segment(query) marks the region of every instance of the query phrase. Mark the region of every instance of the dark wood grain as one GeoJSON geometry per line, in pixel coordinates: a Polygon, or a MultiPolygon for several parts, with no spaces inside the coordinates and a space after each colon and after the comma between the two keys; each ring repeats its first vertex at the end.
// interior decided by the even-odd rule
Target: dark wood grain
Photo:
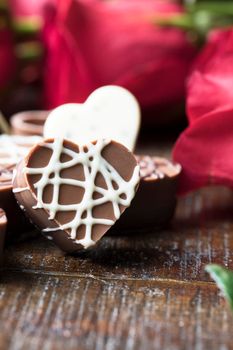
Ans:
{"type": "MultiPolygon", "coordinates": [[[[170,227],[159,232],[152,230],[141,235],[121,236],[105,236],[95,249],[73,256],[63,255],[53,244],[42,237],[7,247],[4,256],[4,266],[0,276],[0,350],[39,349],[122,350],[140,349],[177,350],[184,349],[207,350],[224,350],[233,349],[232,340],[233,318],[224,300],[215,285],[204,271],[204,266],[210,262],[219,263],[233,269],[233,191],[218,187],[201,190],[179,200],[176,215],[170,227]]],[[[152,153],[154,148],[161,155],[168,154],[169,148],[163,144],[148,144],[147,148],[138,151],[152,153]]]]}
{"type": "Polygon", "coordinates": [[[16,273],[10,272],[2,278],[0,311],[1,315],[1,340],[6,349],[120,349],[220,349],[221,345],[230,349],[232,342],[232,319],[219,296],[214,285],[203,283],[193,284],[188,282],[158,281],[125,280],[118,281],[109,279],[104,281],[94,277],[79,278],[67,276],[39,275],[32,273],[16,273]]]}

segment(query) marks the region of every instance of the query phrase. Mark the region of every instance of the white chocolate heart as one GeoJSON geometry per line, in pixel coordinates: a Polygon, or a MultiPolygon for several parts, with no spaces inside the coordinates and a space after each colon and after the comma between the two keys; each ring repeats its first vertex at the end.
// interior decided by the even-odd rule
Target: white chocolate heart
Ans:
{"type": "Polygon", "coordinates": [[[135,97],[127,90],[118,86],[104,86],[94,91],[83,104],[71,103],[62,105],[53,110],[49,115],[44,126],[44,137],[47,138],[59,137],[68,139],[79,144],[85,144],[97,139],[108,138],[116,141],[126,146],[129,150],[133,150],[135,145],[140,125],[140,107],[135,97]]]}

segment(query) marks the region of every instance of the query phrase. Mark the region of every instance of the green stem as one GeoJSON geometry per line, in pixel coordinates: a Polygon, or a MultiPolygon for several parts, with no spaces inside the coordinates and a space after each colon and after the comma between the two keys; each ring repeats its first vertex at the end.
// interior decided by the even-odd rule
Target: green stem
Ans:
{"type": "Polygon", "coordinates": [[[183,14],[179,15],[175,15],[169,18],[158,17],[154,19],[155,24],[161,25],[164,26],[172,26],[177,27],[184,30],[189,30],[193,29],[193,24],[191,16],[188,14],[183,14]]]}
{"type": "Polygon", "coordinates": [[[228,1],[221,1],[215,2],[207,1],[203,1],[201,2],[197,2],[193,4],[189,5],[186,5],[186,8],[188,12],[206,11],[210,13],[220,15],[233,16],[233,3],[229,3],[228,1]]]}
{"type": "Polygon", "coordinates": [[[174,15],[168,18],[167,17],[161,18],[162,17],[155,18],[154,22],[162,26],[169,26],[179,28],[192,34],[198,44],[203,44],[209,31],[214,28],[226,28],[233,25],[233,2],[221,1],[217,2],[211,1],[201,1],[185,5],[186,11],[185,13],[179,14],[174,15]]]}
{"type": "Polygon", "coordinates": [[[42,25],[42,21],[37,17],[32,17],[34,18],[26,19],[22,19],[24,18],[14,20],[13,23],[13,29],[15,33],[22,36],[35,35],[40,32],[42,25]]]}

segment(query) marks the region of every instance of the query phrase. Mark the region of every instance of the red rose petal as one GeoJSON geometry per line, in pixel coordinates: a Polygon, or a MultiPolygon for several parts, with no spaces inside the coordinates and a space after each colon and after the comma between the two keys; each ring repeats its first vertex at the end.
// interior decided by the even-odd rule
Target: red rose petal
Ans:
{"type": "Polygon", "coordinates": [[[233,187],[233,109],[222,113],[209,114],[198,119],[182,133],[175,145],[173,152],[173,157],[175,161],[180,163],[183,168],[179,186],[179,192],[182,194],[206,185],[213,184],[221,184],[232,187],[233,187]]]}
{"type": "Polygon", "coordinates": [[[136,95],[143,107],[179,102],[183,99],[185,92],[185,79],[196,50],[188,41],[186,35],[180,30],[173,28],[161,28],[155,24],[155,19],[161,16],[169,16],[182,12],[182,7],[174,2],[149,0],[145,1],[138,0],[102,1],[67,0],[61,1],[58,7],[58,14],[55,22],[46,33],[45,38],[47,57],[45,64],[45,83],[47,107],[52,108],[60,104],[68,102],[83,102],[93,90],[102,85],[114,84],[124,86],[136,95]]]}
{"type": "Polygon", "coordinates": [[[202,117],[209,113],[213,113],[223,112],[233,108],[233,30],[229,30],[225,31],[218,31],[207,44],[197,59],[194,66],[193,72],[190,77],[187,89],[187,113],[190,123],[194,122],[197,118],[202,117]]]}
{"type": "Polygon", "coordinates": [[[187,89],[187,112],[190,125],[181,135],[175,145],[173,152],[174,160],[182,164],[183,170],[180,182],[179,192],[183,193],[211,184],[220,184],[233,187],[233,30],[226,30],[218,31],[213,34],[194,64],[194,69],[190,77],[187,89]]]}

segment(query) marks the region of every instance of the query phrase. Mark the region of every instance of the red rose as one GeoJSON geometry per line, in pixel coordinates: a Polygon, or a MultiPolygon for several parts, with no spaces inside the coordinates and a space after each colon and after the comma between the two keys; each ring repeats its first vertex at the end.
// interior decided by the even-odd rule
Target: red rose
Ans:
{"type": "Polygon", "coordinates": [[[48,9],[47,8],[56,6],[58,0],[9,0],[9,3],[11,11],[14,17],[37,17],[41,18],[44,16],[44,12],[48,9]]]}
{"type": "Polygon", "coordinates": [[[45,33],[45,42],[47,50],[47,59],[45,65],[45,84],[47,108],[52,108],[60,104],[70,102],[83,102],[93,90],[102,85],[111,84],[120,85],[127,88],[136,96],[143,107],[149,107],[159,105],[168,105],[182,100],[184,96],[184,83],[190,63],[196,51],[192,45],[188,42],[186,36],[182,31],[172,28],[161,28],[155,24],[155,19],[161,16],[170,16],[181,12],[182,8],[173,2],[149,0],[145,1],[137,0],[105,1],[91,0],[87,1],[81,0],[69,0],[60,2],[56,19],[54,24],[48,24],[45,33]]]}
{"type": "Polygon", "coordinates": [[[12,37],[10,33],[7,29],[2,29],[0,32],[0,89],[2,89],[6,87],[10,83],[14,76],[16,63],[15,59],[13,43],[12,37]]]}
{"type": "Polygon", "coordinates": [[[233,109],[233,29],[219,32],[212,37],[198,58],[194,66],[194,69],[189,79],[187,95],[187,112],[190,122],[190,126],[182,133],[175,146],[173,151],[174,159],[182,164],[183,168],[182,177],[180,183],[180,191],[185,192],[190,191],[196,188],[210,184],[220,184],[233,187],[233,109]]]}
{"type": "Polygon", "coordinates": [[[187,102],[187,114],[190,121],[191,122],[195,121],[197,117],[202,117],[208,114],[227,110],[233,108],[233,30],[227,31],[217,31],[210,36],[208,43],[194,64],[192,75],[190,77],[188,85],[187,102]]]}

